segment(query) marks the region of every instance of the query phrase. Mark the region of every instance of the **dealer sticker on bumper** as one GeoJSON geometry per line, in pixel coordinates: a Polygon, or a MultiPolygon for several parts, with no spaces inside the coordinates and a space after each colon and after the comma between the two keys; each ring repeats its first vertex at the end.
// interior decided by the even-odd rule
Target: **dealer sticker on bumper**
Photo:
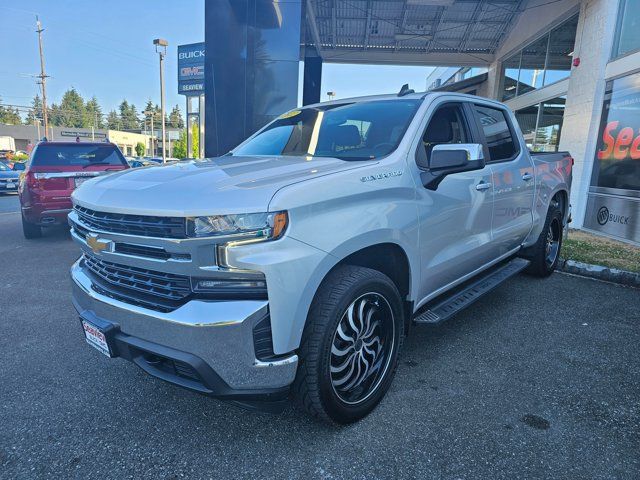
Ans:
{"type": "Polygon", "coordinates": [[[105,335],[99,328],[87,321],[81,318],[83,329],[87,343],[95,348],[108,357],[112,357],[107,340],[105,335]]]}

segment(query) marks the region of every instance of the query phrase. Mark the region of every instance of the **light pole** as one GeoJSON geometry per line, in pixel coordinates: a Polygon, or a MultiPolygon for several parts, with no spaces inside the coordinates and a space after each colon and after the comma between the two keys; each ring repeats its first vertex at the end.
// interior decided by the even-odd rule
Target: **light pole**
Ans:
{"type": "Polygon", "coordinates": [[[154,131],[154,124],[153,124],[155,112],[151,110],[147,110],[143,112],[145,115],[150,117],[151,139],[151,156],[155,158],[155,151],[154,138],[155,140],[154,131]]]}
{"type": "Polygon", "coordinates": [[[160,66],[161,105],[162,125],[162,153],[163,163],[166,163],[166,152],[165,143],[166,139],[165,122],[165,96],[164,73],[164,59],[166,55],[166,50],[168,43],[166,40],[158,38],[153,40],[153,44],[155,45],[157,54],[159,54],[160,66]]]}

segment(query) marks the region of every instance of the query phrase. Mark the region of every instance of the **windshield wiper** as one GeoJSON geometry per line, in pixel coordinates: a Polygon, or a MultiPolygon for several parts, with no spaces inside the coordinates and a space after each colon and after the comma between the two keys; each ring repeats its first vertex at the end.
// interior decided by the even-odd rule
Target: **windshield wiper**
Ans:
{"type": "Polygon", "coordinates": [[[367,157],[361,156],[347,156],[333,155],[333,157],[344,161],[357,161],[374,160],[375,158],[376,157],[368,156],[367,157]]]}

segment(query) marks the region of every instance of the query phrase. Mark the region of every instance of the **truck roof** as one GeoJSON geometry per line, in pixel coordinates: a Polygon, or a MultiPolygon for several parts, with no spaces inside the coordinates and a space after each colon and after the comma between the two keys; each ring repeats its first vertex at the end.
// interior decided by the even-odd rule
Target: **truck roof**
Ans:
{"type": "Polygon", "coordinates": [[[459,97],[462,99],[487,102],[502,105],[500,102],[486,98],[468,94],[452,92],[446,92],[429,91],[425,92],[417,92],[401,96],[394,94],[373,95],[367,96],[354,97],[339,99],[307,105],[303,108],[337,104],[363,102],[367,101],[386,100],[411,99],[425,99],[428,97],[432,98],[440,96],[452,96],[459,97]]]}

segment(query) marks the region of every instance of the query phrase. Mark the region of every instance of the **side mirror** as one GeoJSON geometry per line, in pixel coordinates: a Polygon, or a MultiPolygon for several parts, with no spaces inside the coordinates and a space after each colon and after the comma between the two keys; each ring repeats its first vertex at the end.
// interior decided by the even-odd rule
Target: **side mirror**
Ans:
{"type": "MultiPolygon", "coordinates": [[[[421,173],[421,179],[425,188],[436,190],[440,182],[449,174],[478,170],[485,167],[483,148],[481,144],[442,144],[434,146],[429,160],[427,169],[421,173]]],[[[419,167],[423,168],[421,159],[417,157],[417,162],[419,167]]]]}

